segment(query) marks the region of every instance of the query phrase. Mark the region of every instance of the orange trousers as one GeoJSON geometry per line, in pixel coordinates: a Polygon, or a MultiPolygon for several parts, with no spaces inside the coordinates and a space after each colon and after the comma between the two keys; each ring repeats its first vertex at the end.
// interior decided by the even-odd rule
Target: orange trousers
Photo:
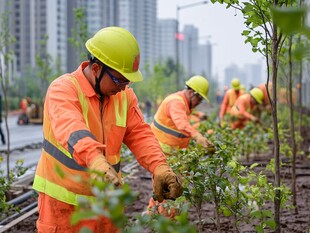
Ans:
{"type": "Polygon", "coordinates": [[[70,219],[74,211],[74,206],[57,200],[43,193],[39,193],[38,203],[38,207],[39,217],[36,224],[37,228],[37,233],[75,233],[79,232],[82,227],[86,227],[90,229],[93,233],[119,233],[121,230],[117,229],[109,219],[105,217],[100,217],[97,219],[89,219],[81,221],[76,225],[72,226],[70,223],[70,219]]]}

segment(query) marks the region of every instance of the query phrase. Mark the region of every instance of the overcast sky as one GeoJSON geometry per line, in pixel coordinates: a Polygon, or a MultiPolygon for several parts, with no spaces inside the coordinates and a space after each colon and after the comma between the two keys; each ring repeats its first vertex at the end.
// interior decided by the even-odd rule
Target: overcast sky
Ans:
{"type": "MultiPolygon", "coordinates": [[[[225,5],[222,5],[217,3],[213,4],[208,1],[208,3],[179,10],[179,16],[180,30],[183,29],[184,24],[192,24],[199,29],[200,42],[204,44],[208,36],[211,43],[214,44],[213,49],[213,75],[217,75],[221,80],[223,77],[223,73],[225,68],[233,63],[237,65],[241,68],[247,63],[260,63],[265,64],[262,56],[257,53],[253,53],[249,44],[245,44],[244,42],[246,38],[241,35],[242,31],[246,28],[242,17],[242,13],[233,9],[226,9],[225,5]]],[[[157,0],[158,2],[157,14],[158,18],[176,18],[176,5],[182,7],[193,3],[204,2],[199,0],[157,0]]]]}

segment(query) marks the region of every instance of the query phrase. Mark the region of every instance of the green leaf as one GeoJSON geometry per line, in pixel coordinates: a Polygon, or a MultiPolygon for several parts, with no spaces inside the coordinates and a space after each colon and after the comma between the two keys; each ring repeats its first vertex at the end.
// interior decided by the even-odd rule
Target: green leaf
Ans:
{"type": "Polygon", "coordinates": [[[306,15],[306,9],[304,8],[290,7],[286,8],[275,7],[271,8],[272,18],[274,22],[284,33],[289,34],[293,34],[302,30],[304,26],[303,21],[303,20],[306,15]]]}
{"type": "Polygon", "coordinates": [[[265,221],[266,225],[271,229],[274,230],[276,227],[276,222],[273,220],[269,220],[265,221]]]}
{"type": "Polygon", "coordinates": [[[255,225],[256,232],[259,233],[264,233],[264,229],[261,225],[257,225],[256,227],[255,225]]]}
{"type": "Polygon", "coordinates": [[[70,223],[73,225],[77,224],[80,220],[84,219],[88,219],[92,217],[94,217],[97,215],[94,212],[90,211],[85,211],[81,212],[77,212],[73,213],[73,214],[70,220],[70,223]]]}

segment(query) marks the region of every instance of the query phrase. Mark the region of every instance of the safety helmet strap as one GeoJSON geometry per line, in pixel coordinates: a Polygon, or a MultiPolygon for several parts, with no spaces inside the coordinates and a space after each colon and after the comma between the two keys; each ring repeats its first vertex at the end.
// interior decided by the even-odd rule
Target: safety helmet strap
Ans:
{"type": "Polygon", "coordinates": [[[102,79],[107,68],[107,66],[103,63],[101,62],[95,57],[91,54],[89,52],[88,56],[90,61],[97,64],[102,66],[102,67],[99,77],[95,77],[95,92],[100,96],[100,100],[103,99],[104,95],[101,91],[100,87],[100,83],[102,79]]]}

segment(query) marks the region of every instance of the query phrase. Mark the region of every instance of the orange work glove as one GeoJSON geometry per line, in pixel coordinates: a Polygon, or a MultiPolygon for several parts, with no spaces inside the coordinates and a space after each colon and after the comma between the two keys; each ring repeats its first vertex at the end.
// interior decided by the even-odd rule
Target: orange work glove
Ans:
{"type": "MultiPolygon", "coordinates": [[[[121,182],[116,171],[115,170],[107,161],[105,157],[102,155],[97,157],[91,162],[91,163],[89,167],[92,170],[100,172],[103,172],[104,174],[103,181],[111,183],[118,187],[121,185],[121,182]]],[[[95,179],[96,177],[97,176],[93,177],[95,179]]]]}
{"type": "Polygon", "coordinates": [[[181,182],[176,174],[172,171],[171,167],[167,164],[162,164],[158,166],[157,166],[153,174],[153,187],[155,196],[157,201],[161,202],[165,199],[171,199],[173,200],[177,198],[182,195],[183,191],[182,187],[181,182]]]}

